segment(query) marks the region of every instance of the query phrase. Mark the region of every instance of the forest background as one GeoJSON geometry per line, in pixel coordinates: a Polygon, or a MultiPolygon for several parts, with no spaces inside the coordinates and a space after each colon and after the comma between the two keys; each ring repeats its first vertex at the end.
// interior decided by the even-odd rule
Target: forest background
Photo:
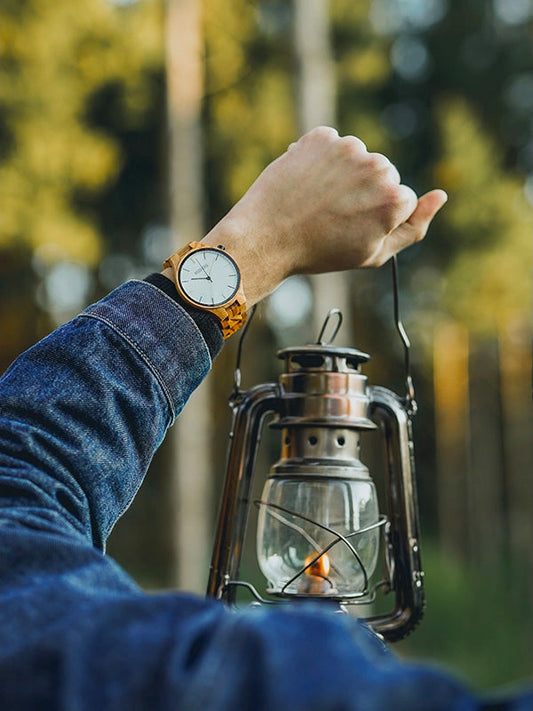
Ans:
{"type": "MultiPolygon", "coordinates": [[[[415,428],[428,608],[419,630],[395,648],[403,655],[445,662],[479,689],[514,682],[531,674],[533,629],[533,472],[531,394],[531,292],[533,173],[533,2],[529,0],[322,0],[322,44],[314,53],[317,86],[323,70],[331,78],[327,116],[340,132],[358,134],[372,151],[384,152],[398,166],[404,182],[421,192],[433,187],[445,188],[450,198],[424,242],[400,256],[402,313],[413,344],[413,367],[420,409],[415,428]]],[[[302,94],[302,37],[313,37],[313,1],[256,0],[203,0],[5,0],[1,33],[2,109],[0,123],[2,214],[1,270],[2,370],[24,349],[123,280],[159,270],[161,261],[196,232],[219,219],[265,166],[306,128],[302,94]],[[183,118],[188,96],[197,113],[183,118]],[[192,228],[185,211],[197,206],[192,228]],[[185,100],[181,105],[172,101],[173,90],[185,100]]],[[[235,342],[225,349],[192,412],[204,425],[187,432],[187,420],[162,447],[136,500],[111,536],[109,551],[146,589],[179,588],[202,592],[207,573],[229,423],[225,402],[231,389],[235,342]],[[195,456],[207,472],[202,490],[187,499],[195,485],[195,456]],[[185,441],[192,459],[179,459],[185,441]]],[[[389,268],[341,276],[340,286],[347,323],[341,339],[372,354],[367,373],[371,381],[402,390],[402,350],[394,331],[389,268]]],[[[318,281],[293,278],[261,308],[244,351],[244,387],[276,376],[275,349],[316,339],[316,324],[332,305],[318,281]]]]}

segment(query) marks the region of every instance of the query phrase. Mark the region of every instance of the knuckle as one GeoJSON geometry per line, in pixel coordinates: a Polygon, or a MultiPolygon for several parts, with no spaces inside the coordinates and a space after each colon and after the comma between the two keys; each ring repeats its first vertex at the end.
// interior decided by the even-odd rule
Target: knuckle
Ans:
{"type": "Polygon", "coordinates": [[[373,152],[368,154],[366,160],[367,167],[371,170],[376,171],[381,171],[388,170],[393,167],[392,164],[387,157],[380,153],[373,152]]]}
{"type": "Polygon", "coordinates": [[[323,140],[330,140],[338,138],[338,132],[334,128],[327,126],[317,126],[308,132],[307,136],[318,139],[323,140]]]}
{"type": "Polygon", "coordinates": [[[351,135],[340,138],[339,145],[344,154],[349,158],[355,158],[359,160],[367,153],[366,146],[363,141],[356,137],[351,135]]]}
{"type": "Polygon", "coordinates": [[[405,185],[401,184],[396,187],[401,191],[402,199],[406,207],[410,213],[415,210],[418,200],[416,193],[409,187],[405,185]]]}
{"type": "Polygon", "coordinates": [[[382,197],[387,208],[396,212],[403,206],[405,199],[399,185],[391,184],[388,180],[382,189],[382,197]]]}
{"type": "Polygon", "coordinates": [[[392,207],[398,211],[411,213],[415,209],[417,201],[416,195],[412,189],[405,185],[401,184],[393,184],[388,186],[388,198],[392,207]]]}
{"type": "Polygon", "coordinates": [[[406,218],[409,210],[410,201],[406,199],[404,192],[399,185],[395,185],[387,182],[381,189],[381,215],[383,225],[388,232],[392,230],[406,218]]]}

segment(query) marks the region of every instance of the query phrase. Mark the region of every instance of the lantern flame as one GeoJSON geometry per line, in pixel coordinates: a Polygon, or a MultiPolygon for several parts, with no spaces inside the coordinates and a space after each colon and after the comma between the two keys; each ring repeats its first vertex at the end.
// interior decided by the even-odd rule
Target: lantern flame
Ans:
{"type": "Polygon", "coordinates": [[[317,560],[313,560],[317,555],[308,556],[305,561],[305,571],[306,575],[320,578],[327,579],[330,569],[330,563],[329,556],[324,552],[317,560]]]}
{"type": "Polygon", "coordinates": [[[301,578],[298,592],[301,594],[321,596],[328,595],[337,592],[332,582],[328,576],[330,569],[330,561],[329,556],[325,553],[315,560],[317,554],[316,553],[307,557],[305,561],[304,568],[305,575],[301,578]]]}

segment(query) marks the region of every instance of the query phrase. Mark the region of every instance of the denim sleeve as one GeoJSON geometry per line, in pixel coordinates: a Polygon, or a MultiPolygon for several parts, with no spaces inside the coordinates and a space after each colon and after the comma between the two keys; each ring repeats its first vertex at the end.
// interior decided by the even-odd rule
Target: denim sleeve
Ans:
{"type": "Polygon", "coordinates": [[[208,348],[193,320],[179,305],[157,288],[144,282],[129,282],[86,310],[76,319],[60,328],[17,359],[2,378],[4,486],[11,486],[16,506],[9,515],[63,532],[69,529],[86,536],[102,550],[111,528],[130,503],[141,483],[151,459],[166,431],[211,366],[208,348]]]}
{"type": "Polygon", "coordinates": [[[164,434],[211,366],[210,351],[194,319],[163,291],[147,282],[128,282],[22,355],[2,378],[2,478],[0,705],[4,710],[55,709],[90,711],[149,709],[215,711],[377,711],[381,709],[442,711],[498,708],[531,711],[530,692],[484,704],[450,676],[438,670],[399,663],[364,625],[307,605],[278,610],[227,611],[220,603],[184,594],[146,594],[104,553],[105,541],[113,525],[130,503],[164,434]]]}

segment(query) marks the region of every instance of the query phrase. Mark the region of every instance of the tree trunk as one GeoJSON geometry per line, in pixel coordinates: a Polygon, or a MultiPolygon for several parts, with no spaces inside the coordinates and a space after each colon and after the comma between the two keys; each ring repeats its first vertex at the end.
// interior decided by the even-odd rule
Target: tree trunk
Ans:
{"type": "Polygon", "coordinates": [[[460,559],[464,559],[469,539],[468,532],[468,443],[469,439],[468,356],[469,348],[467,330],[455,322],[438,325],[434,340],[434,377],[438,504],[440,545],[444,553],[460,559]]]}
{"type": "MultiPolygon", "coordinates": [[[[297,101],[300,132],[304,133],[319,125],[335,126],[336,78],[329,34],[329,0],[294,0],[294,40],[297,65],[297,101]]],[[[343,333],[350,338],[352,333],[350,321],[351,314],[347,273],[336,274],[316,275],[311,278],[314,296],[313,323],[313,335],[317,336],[329,308],[336,307],[342,311],[344,319],[343,333]]]]}
{"type": "MultiPolygon", "coordinates": [[[[167,0],[167,108],[169,139],[169,179],[171,228],[176,249],[193,240],[201,240],[203,236],[203,162],[201,112],[204,89],[201,14],[201,0],[167,0]]],[[[204,383],[194,394],[172,431],[173,459],[170,490],[173,528],[172,533],[174,555],[172,579],[177,588],[203,593],[207,576],[211,527],[209,519],[211,480],[211,447],[210,394],[208,384],[204,383]]]]}
{"type": "MultiPolygon", "coordinates": [[[[531,544],[533,537],[533,411],[531,399],[531,386],[532,362],[530,344],[530,327],[528,323],[511,325],[500,334],[501,387],[504,440],[505,475],[505,498],[507,505],[507,557],[514,566],[513,570],[522,572],[525,584],[529,587],[529,600],[533,599],[533,552],[531,544]]],[[[511,586],[511,594],[515,585],[511,586]]]]}

